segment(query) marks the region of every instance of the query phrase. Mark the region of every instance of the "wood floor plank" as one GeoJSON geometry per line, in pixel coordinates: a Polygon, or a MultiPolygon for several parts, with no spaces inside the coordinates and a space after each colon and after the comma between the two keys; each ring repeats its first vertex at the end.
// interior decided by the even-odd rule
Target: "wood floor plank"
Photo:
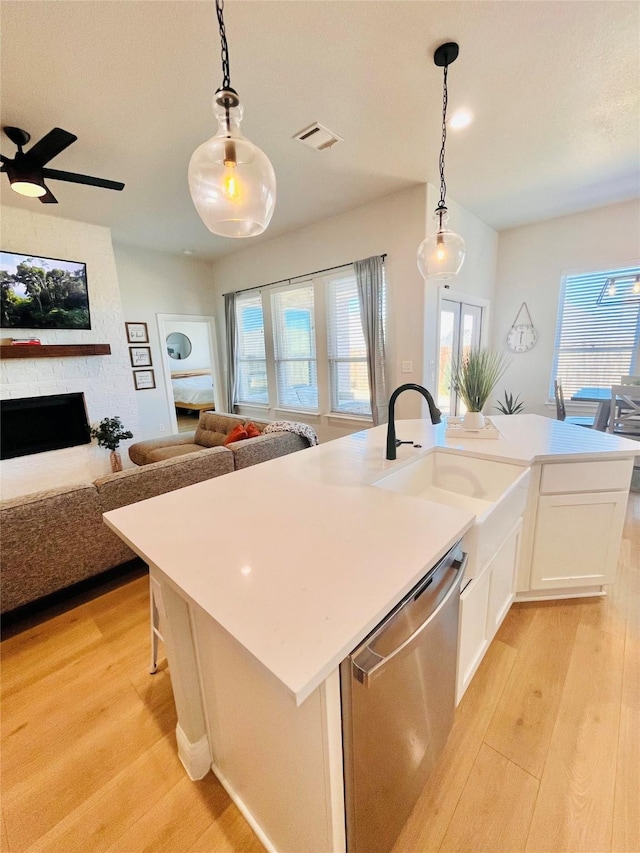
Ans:
{"type": "Polygon", "coordinates": [[[443,841],[441,849],[447,853],[475,853],[489,850],[493,853],[517,853],[524,850],[538,790],[539,781],[484,743],[478,754],[443,841]],[[499,813],[493,806],[498,801],[502,804],[499,813]]]}
{"type": "Polygon", "coordinates": [[[513,648],[495,640],[491,645],[477,673],[456,711],[453,728],[441,757],[394,847],[394,853],[412,853],[438,850],[456,808],[458,801],[482,743],[485,733],[513,666],[517,653],[513,648]]]}
{"type": "Polygon", "coordinates": [[[611,841],[624,649],[623,640],[585,624],[578,626],[572,655],[544,770],[526,849],[532,853],[556,853],[560,851],[591,851],[597,853],[610,850],[611,841]]]}
{"type": "Polygon", "coordinates": [[[496,639],[519,650],[527,641],[527,636],[528,630],[532,622],[539,607],[538,603],[521,602],[513,604],[503,621],[496,635],[496,639]]]}
{"type": "Polygon", "coordinates": [[[66,816],[31,847],[32,853],[83,853],[88,850],[104,850],[113,844],[165,795],[185,777],[185,771],[177,756],[175,737],[171,734],[164,737],[110,781],[66,816]]]}
{"type": "Polygon", "coordinates": [[[617,757],[612,842],[613,853],[629,853],[640,850],[640,529],[637,525],[634,530],[629,529],[619,567],[620,579],[618,586],[627,593],[627,613],[624,656],[620,724],[617,757]]]}
{"type": "Polygon", "coordinates": [[[212,823],[209,827],[192,846],[188,848],[189,853],[234,853],[264,853],[264,848],[233,803],[224,810],[216,821],[212,823]]]}
{"type": "Polygon", "coordinates": [[[171,791],[157,802],[127,831],[104,852],[106,853],[146,853],[183,853],[189,849],[232,803],[227,794],[213,774],[209,773],[202,781],[193,782],[185,776],[171,791]]]}
{"type": "Polygon", "coordinates": [[[527,633],[527,644],[521,649],[484,740],[492,747],[536,778],[541,778],[570,660],[574,640],[580,617],[580,604],[575,602],[556,602],[537,608],[527,633]]]}

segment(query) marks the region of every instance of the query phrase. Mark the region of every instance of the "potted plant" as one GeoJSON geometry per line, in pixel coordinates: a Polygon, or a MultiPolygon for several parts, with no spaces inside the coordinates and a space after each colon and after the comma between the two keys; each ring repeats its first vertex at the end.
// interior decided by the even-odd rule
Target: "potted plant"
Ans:
{"type": "Polygon", "coordinates": [[[503,415],[511,415],[521,413],[524,409],[524,403],[520,399],[519,393],[514,399],[514,395],[504,391],[504,401],[496,401],[496,407],[503,415]]]}
{"type": "Polygon", "coordinates": [[[453,388],[463,398],[467,411],[463,418],[463,424],[466,429],[483,429],[485,422],[482,410],[496,385],[508,367],[509,362],[504,354],[485,348],[478,348],[470,350],[454,368],[453,377],[453,388]]]}
{"type": "Polygon", "coordinates": [[[117,449],[119,447],[120,441],[132,438],[133,434],[129,430],[125,430],[119,416],[111,418],[105,418],[96,426],[92,426],[90,432],[92,438],[96,438],[99,446],[104,447],[110,450],[110,460],[112,472],[122,471],[122,463],[120,454],[117,449]]]}

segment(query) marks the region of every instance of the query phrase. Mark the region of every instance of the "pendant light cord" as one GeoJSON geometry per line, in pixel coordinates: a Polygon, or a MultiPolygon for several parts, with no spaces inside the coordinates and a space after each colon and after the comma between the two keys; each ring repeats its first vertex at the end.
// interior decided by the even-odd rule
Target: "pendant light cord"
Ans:
{"type": "Polygon", "coordinates": [[[216,9],[219,27],[219,31],[221,40],[221,55],[223,75],[222,89],[230,89],[230,83],[229,54],[225,26],[223,16],[224,0],[216,0],[216,9]]]}
{"type": "Polygon", "coordinates": [[[436,212],[446,210],[445,198],[446,196],[446,186],[444,170],[445,168],[445,148],[447,131],[446,128],[446,115],[448,99],[447,80],[448,65],[444,65],[443,72],[443,100],[442,123],[442,142],[439,159],[440,181],[440,200],[437,207],[436,212]]]}

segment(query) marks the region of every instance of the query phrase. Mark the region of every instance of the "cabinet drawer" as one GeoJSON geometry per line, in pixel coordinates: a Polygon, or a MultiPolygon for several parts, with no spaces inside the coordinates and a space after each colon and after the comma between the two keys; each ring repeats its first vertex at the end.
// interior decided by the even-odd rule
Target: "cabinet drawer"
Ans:
{"type": "Polygon", "coordinates": [[[629,488],[633,460],[616,460],[546,464],[542,466],[540,489],[540,494],[554,494],[584,492],[615,491],[629,488]]]}

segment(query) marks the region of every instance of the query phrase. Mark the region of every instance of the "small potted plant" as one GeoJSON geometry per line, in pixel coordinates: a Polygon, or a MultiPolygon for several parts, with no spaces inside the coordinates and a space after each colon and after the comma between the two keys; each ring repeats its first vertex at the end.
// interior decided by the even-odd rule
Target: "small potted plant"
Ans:
{"type": "Polygon", "coordinates": [[[455,367],[453,374],[453,386],[455,390],[462,398],[467,409],[463,419],[463,426],[467,429],[481,430],[486,424],[482,410],[496,385],[508,367],[509,361],[503,353],[484,348],[476,348],[469,351],[455,367]]]}
{"type": "Polygon", "coordinates": [[[129,430],[125,430],[119,416],[111,418],[105,418],[96,426],[92,426],[90,432],[92,438],[96,438],[99,446],[110,450],[110,461],[113,474],[122,470],[122,462],[120,454],[117,449],[121,441],[132,438],[133,434],[129,430]]]}
{"type": "Polygon", "coordinates": [[[496,407],[503,415],[512,415],[520,413],[524,410],[524,402],[520,401],[520,395],[514,396],[506,391],[504,393],[504,401],[496,401],[496,407]]]}

